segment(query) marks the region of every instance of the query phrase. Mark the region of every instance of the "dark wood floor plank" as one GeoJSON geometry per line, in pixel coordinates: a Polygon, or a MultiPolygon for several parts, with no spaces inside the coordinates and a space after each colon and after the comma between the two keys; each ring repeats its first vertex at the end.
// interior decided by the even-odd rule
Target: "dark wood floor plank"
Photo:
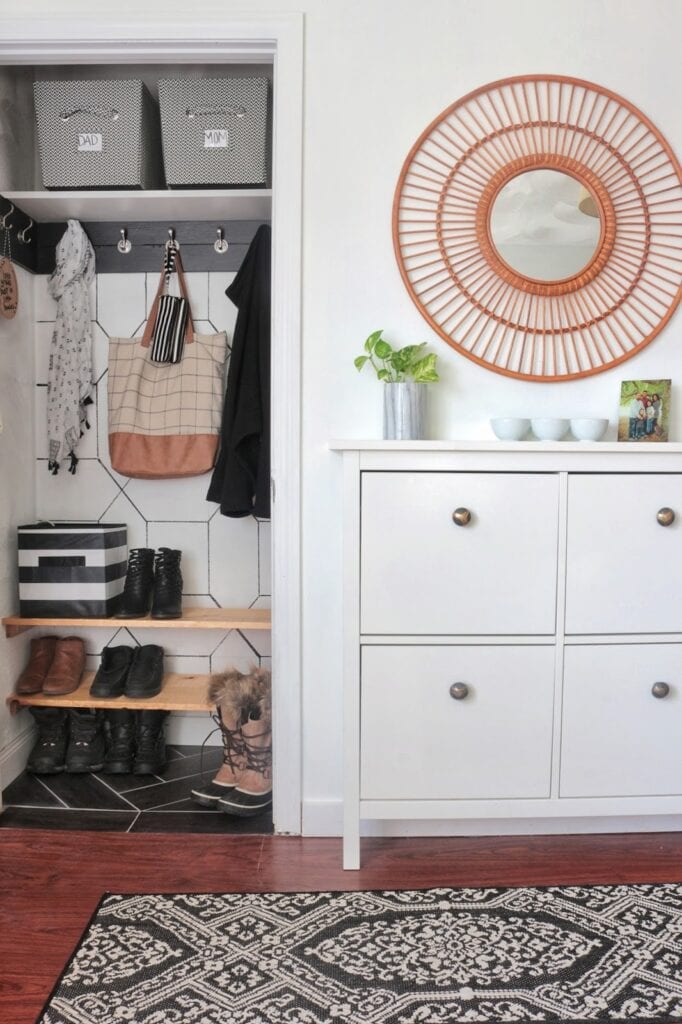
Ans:
{"type": "Polygon", "coordinates": [[[0,1020],[5,1024],[32,1024],[104,892],[278,891],[445,886],[528,885],[682,881],[682,834],[426,839],[370,839],[363,842],[363,866],[360,872],[343,872],[340,865],[341,845],[337,839],[307,839],[264,836],[134,835],[94,832],[31,831],[7,829],[0,831],[0,1020]]]}

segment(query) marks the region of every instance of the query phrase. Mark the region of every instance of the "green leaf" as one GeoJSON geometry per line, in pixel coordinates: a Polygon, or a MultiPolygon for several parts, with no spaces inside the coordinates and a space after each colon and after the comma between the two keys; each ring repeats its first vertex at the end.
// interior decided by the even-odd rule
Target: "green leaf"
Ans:
{"type": "Polygon", "coordinates": [[[413,364],[410,370],[412,376],[415,381],[419,383],[435,382],[440,379],[435,367],[437,356],[436,354],[431,354],[424,357],[413,364]]]}
{"type": "Polygon", "coordinates": [[[383,340],[377,340],[374,347],[374,353],[380,360],[387,360],[392,356],[393,350],[389,343],[383,340]]]}
{"type": "Polygon", "coordinates": [[[354,360],[354,364],[357,369],[361,370],[365,364],[369,360],[369,356],[360,355],[354,360]]]}
{"type": "Polygon", "coordinates": [[[383,332],[383,329],[374,332],[369,335],[365,342],[364,347],[367,352],[371,354],[376,344],[379,340],[383,332]]]}
{"type": "Polygon", "coordinates": [[[390,380],[390,371],[384,368],[377,371],[377,375],[379,380],[390,380]]]}

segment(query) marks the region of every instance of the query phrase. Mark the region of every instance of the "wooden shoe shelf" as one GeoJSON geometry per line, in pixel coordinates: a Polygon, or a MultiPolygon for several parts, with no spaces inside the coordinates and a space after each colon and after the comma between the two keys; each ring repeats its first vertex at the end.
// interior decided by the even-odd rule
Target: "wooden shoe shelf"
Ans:
{"type": "MultiPolygon", "coordinates": [[[[271,626],[271,609],[189,608],[184,609],[181,619],[165,620],[147,617],[134,619],[100,618],[27,618],[9,615],[1,620],[7,637],[12,637],[32,628],[58,627],[66,631],[88,628],[111,628],[158,629],[269,630],[271,626]]],[[[77,690],[63,696],[51,696],[40,693],[28,695],[11,694],[6,700],[13,712],[24,706],[40,706],[149,709],[176,711],[207,711],[206,693],[209,676],[200,674],[184,674],[170,673],[165,676],[161,692],[154,697],[140,699],[121,697],[109,699],[98,699],[90,696],[89,689],[94,677],[94,672],[86,672],[77,690]]]]}

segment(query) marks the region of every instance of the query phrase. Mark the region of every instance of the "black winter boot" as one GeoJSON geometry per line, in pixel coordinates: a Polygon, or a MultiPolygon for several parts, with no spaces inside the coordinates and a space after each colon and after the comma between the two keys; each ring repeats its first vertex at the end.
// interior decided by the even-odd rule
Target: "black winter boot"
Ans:
{"type": "Polygon", "coordinates": [[[68,723],[66,711],[62,708],[40,707],[31,707],[30,711],[35,720],[38,731],[37,737],[28,759],[27,766],[28,771],[35,774],[56,774],[64,771],[68,734],[68,723]]]}
{"type": "Polygon", "coordinates": [[[108,774],[128,774],[132,773],[135,749],[135,712],[127,709],[104,711],[104,729],[106,750],[103,771],[108,774]]]}
{"type": "Polygon", "coordinates": [[[66,773],[81,773],[98,771],[103,768],[105,752],[102,712],[88,708],[82,709],[69,708],[68,712],[69,722],[69,740],[66,756],[66,773]]]}
{"type": "Polygon", "coordinates": [[[135,548],[130,551],[128,561],[127,573],[120,607],[116,614],[116,618],[140,618],[145,616],[149,613],[152,601],[152,595],[154,580],[154,550],[149,548],[135,548]]]}
{"type": "Polygon", "coordinates": [[[153,644],[148,644],[134,649],[131,665],[125,683],[125,696],[132,698],[148,698],[156,695],[161,691],[163,683],[164,661],[164,652],[161,646],[153,644]]]}
{"type": "Polygon", "coordinates": [[[182,593],[183,581],[180,566],[181,554],[180,550],[161,547],[156,555],[154,570],[155,571],[151,617],[155,619],[173,619],[180,618],[182,614],[182,593]]]}
{"type": "Polygon", "coordinates": [[[145,710],[136,712],[135,735],[136,749],[133,767],[133,774],[158,774],[166,767],[166,750],[164,730],[164,722],[168,712],[162,711],[145,710]]]}

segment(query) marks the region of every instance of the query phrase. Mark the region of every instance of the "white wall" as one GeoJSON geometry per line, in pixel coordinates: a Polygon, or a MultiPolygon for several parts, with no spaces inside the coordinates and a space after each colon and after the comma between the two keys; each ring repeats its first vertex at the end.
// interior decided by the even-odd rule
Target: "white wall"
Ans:
{"type": "MultiPolygon", "coordinates": [[[[17,613],[16,525],[33,520],[35,511],[34,478],[30,468],[33,458],[33,405],[34,393],[33,322],[34,318],[32,276],[20,268],[16,268],[19,290],[19,306],[14,320],[0,319],[0,418],[2,422],[0,437],[0,616],[17,613]]],[[[23,766],[26,758],[26,742],[30,737],[31,721],[26,711],[12,718],[5,702],[26,659],[30,634],[7,640],[2,629],[0,633],[0,792],[23,766]]]]}
{"type": "MultiPolygon", "coordinates": [[[[443,381],[432,393],[432,437],[488,436],[488,416],[520,412],[610,415],[614,423],[621,377],[682,377],[679,313],[649,348],[625,366],[582,382],[547,385],[516,382],[484,370],[459,356],[429,331],[402,286],[393,255],[390,229],[393,189],[403,160],[412,142],[435,115],[468,90],[501,77],[535,71],[580,76],[611,88],[637,104],[665,134],[678,154],[682,149],[679,42],[682,35],[682,6],[675,0],[306,0],[196,0],[192,14],[195,21],[203,16],[218,36],[220,20],[235,12],[298,9],[306,11],[303,354],[304,759],[306,828],[336,827],[341,788],[340,543],[340,464],[326,449],[329,438],[379,436],[381,392],[369,375],[358,377],[351,362],[369,331],[382,326],[395,341],[431,340],[440,357],[443,381]]],[[[58,19],[93,12],[90,0],[25,0],[21,13],[58,19]]],[[[187,19],[187,9],[182,0],[147,0],[141,19],[187,19]]],[[[682,400],[676,387],[670,436],[682,440],[682,400]]],[[[135,0],[119,0],[111,20],[138,17],[135,0]]]]}

